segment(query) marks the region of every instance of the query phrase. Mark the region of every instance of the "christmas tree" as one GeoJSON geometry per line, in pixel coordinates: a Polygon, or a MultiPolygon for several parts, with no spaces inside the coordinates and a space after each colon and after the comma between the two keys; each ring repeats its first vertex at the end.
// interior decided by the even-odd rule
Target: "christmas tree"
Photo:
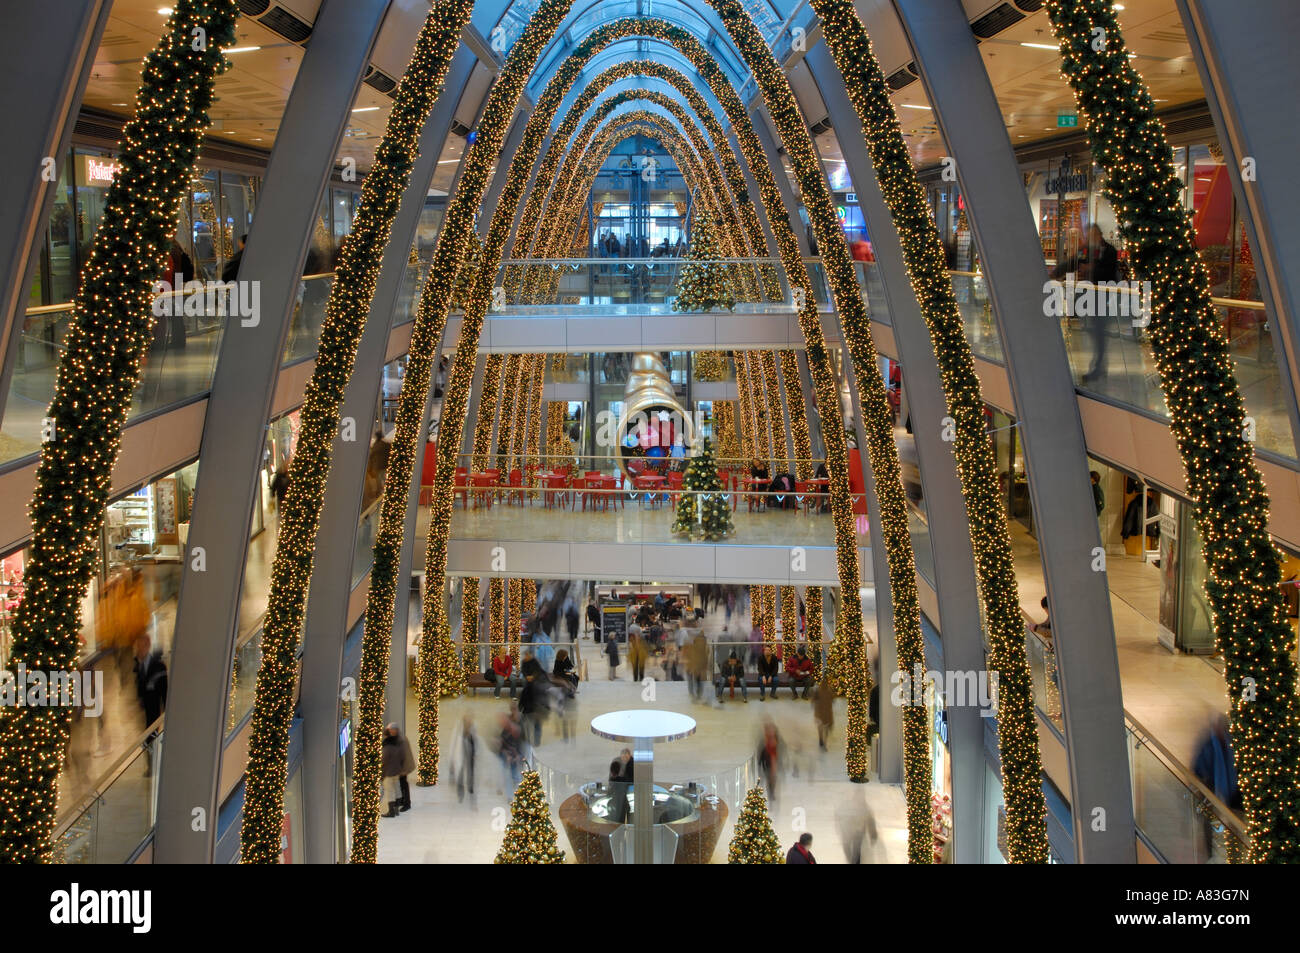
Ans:
{"type": "Polygon", "coordinates": [[[761,786],[756,786],[749,791],[736,823],[728,851],[728,864],[784,864],[784,858],[777,838],[768,815],[766,798],[761,786]]]}
{"type": "Polygon", "coordinates": [[[703,214],[697,216],[691,230],[691,237],[687,263],[682,266],[678,279],[677,295],[672,304],[673,311],[711,311],[723,309],[735,310],[736,298],[728,272],[728,266],[717,263],[722,256],[712,224],[703,214]]]}
{"type": "Polygon", "coordinates": [[[721,540],[734,529],[729,507],[718,474],[711,441],[706,438],[691,458],[684,476],[684,488],[689,491],[679,501],[672,530],[674,534],[692,535],[697,523],[702,525],[702,538],[711,541],[721,540]]]}
{"type": "Polygon", "coordinates": [[[550,809],[536,771],[524,771],[511,803],[511,819],[506,829],[502,845],[493,862],[499,864],[558,864],[564,862],[565,852],[557,847],[557,834],[550,817],[550,809]]]}

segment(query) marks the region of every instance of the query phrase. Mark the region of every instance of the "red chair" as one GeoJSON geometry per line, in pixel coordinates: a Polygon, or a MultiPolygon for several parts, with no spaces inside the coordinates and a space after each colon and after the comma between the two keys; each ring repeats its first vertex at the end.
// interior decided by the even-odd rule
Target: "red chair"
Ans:
{"type": "Polygon", "coordinates": [[[670,471],[667,475],[667,482],[666,486],[670,493],[670,501],[675,507],[684,488],[684,474],[680,471],[670,471]]]}
{"type": "Polygon", "coordinates": [[[749,511],[751,512],[757,509],[761,511],[765,509],[766,496],[761,487],[761,484],[753,484],[746,481],[745,485],[747,493],[745,497],[749,511]]]}
{"type": "Polygon", "coordinates": [[[730,494],[731,507],[734,512],[738,505],[739,499],[735,492],[734,478],[727,470],[719,469],[717,472],[718,478],[723,489],[724,498],[730,494]]]}
{"type": "Polygon", "coordinates": [[[464,467],[457,467],[455,473],[454,480],[453,506],[457,497],[461,497],[463,507],[468,508],[468,469],[464,467]]]}
{"type": "Polygon", "coordinates": [[[470,476],[470,486],[475,507],[482,506],[491,508],[496,488],[496,479],[489,473],[478,473],[470,476]]]}
{"type": "Polygon", "coordinates": [[[806,513],[811,512],[812,508],[820,501],[814,499],[812,495],[815,491],[813,485],[806,481],[796,481],[796,491],[795,498],[797,507],[801,506],[806,513]]]}
{"type": "Polygon", "coordinates": [[[544,482],[545,492],[544,502],[547,508],[568,505],[571,498],[567,478],[561,475],[546,477],[544,482]]]}
{"type": "Polygon", "coordinates": [[[490,475],[492,479],[493,497],[498,499],[500,495],[501,479],[501,472],[500,468],[488,468],[482,472],[490,475]]]}
{"type": "Polygon", "coordinates": [[[586,477],[575,477],[571,489],[573,496],[573,506],[576,510],[579,498],[581,498],[582,510],[586,511],[588,500],[588,489],[593,486],[592,481],[586,477]]]}
{"type": "Polygon", "coordinates": [[[526,492],[524,484],[524,476],[522,470],[516,468],[511,470],[507,481],[503,489],[504,500],[508,504],[517,498],[520,505],[524,505],[526,492]]]}

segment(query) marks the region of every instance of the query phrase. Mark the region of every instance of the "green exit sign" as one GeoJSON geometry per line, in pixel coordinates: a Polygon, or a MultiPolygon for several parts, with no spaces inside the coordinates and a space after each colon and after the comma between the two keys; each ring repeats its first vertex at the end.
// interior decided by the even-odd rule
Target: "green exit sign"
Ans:
{"type": "Polygon", "coordinates": [[[1073,113],[1059,113],[1057,119],[1057,128],[1074,128],[1078,126],[1078,115],[1073,113]]]}

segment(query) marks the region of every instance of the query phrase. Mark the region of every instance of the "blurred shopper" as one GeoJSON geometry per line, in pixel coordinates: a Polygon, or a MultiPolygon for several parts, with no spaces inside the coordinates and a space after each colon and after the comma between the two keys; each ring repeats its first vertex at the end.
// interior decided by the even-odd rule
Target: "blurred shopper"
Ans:
{"type": "Polygon", "coordinates": [[[632,667],[632,678],[634,682],[641,682],[645,676],[645,669],[648,653],[646,642],[641,635],[629,635],[628,650],[628,660],[632,667]]]}
{"type": "Polygon", "coordinates": [[[810,849],[814,837],[808,832],[801,834],[796,844],[787,852],[786,864],[815,864],[816,861],[810,849]]]}
{"type": "Polygon", "coordinates": [[[415,760],[409,743],[396,723],[391,723],[387,726],[382,745],[382,772],[387,810],[383,817],[396,817],[400,811],[410,810],[410,794],[407,775],[416,769],[415,760]]]}
{"type": "Polygon", "coordinates": [[[589,626],[592,630],[594,634],[594,639],[598,644],[601,640],[601,617],[594,600],[589,600],[586,609],[586,618],[589,626]]]}
{"type": "Polygon", "coordinates": [[[474,724],[470,716],[465,716],[462,722],[460,737],[456,750],[457,762],[453,769],[456,785],[458,802],[463,800],[467,792],[473,804],[475,795],[474,788],[474,780],[478,740],[474,724]]]}
{"type": "Polygon", "coordinates": [[[526,675],[523,687],[519,694],[517,706],[519,711],[522,736],[525,744],[535,747],[541,744],[541,722],[547,711],[546,689],[539,674],[540,669],[526,675]]]}
{"type": "Polygon", "coordinates": [[[780,665],[770,644],[765,644],[758,660],[757,665],[759,679],[760,701],[765,700],[766,691],[770,690],[773,698],[776,698],[780,665]]]}
{"type": "Polygon", "coordinates": [[[507,793],[511,795],[521,779],[523,757],[521,731],[517,712],[512,705],[511,711],[502,716],[497,751],[501,764],[505,784],[508,789],[507,793]]]}
{"type": "MultiPolygon", "coordinates": [[[[1193,770],[1199,780],[1214,793],[1215,797],[1234,812],[1239,812],[1242,806],[1234,755],[1227,716],[1221,712],[1213,712],[1198,745],[1193,770]]],[[[1214,841],[1219,825],[1208,812],[1203,818],[1203,824],[1207,861],[1214,852],[1214,841]]]]}
{"type": "Polygon", "coordinates": [[[841,839],[844,855],[848,864],[872,863],[877,861],[880,844],[877,826],[872,812],[865,801],[854,799],[842,803],[836,812],[836,823],[841,839]]]}
{"type": "Polygon", "coordinates": [[[609,680],[615,680],[617,676],[617,669],[620,663],[618,644],[617,639],[611,636],[607,641],[605,650],[609,663],[609,680]]]}
{"type": "Polygon", "coordinates": [[[784,766],[785,754],[784,744],[776,727],[771,719],[767,717],[764,721],[760,737],[756,757],[759,772],[770,801],[775,805],[778,795],[778,781],[784,766]]]}
{"type": "Polygon", "coordinates": [[[822,679],[813,689],[813,716],[817,730],[819,746],[823,751],[827,750],[827,740],[833,726],[833,709],[834,693],[830,685],[829,678],[824,672],[822,679]]]}
{"type": "Polygon", "coordinates": [[[734,587],[728,586],[726,590],[725,599],[725,615],[724,632],[728,630],[731,619],[736,607],[737,596],[734,587]]]}
{"type": "Polygon", "coordinates": [[[711,664],[708,639],[701,633],[696,635],[690,647],[688,662],[688,677],[690,681],[690,691],[693,698],[701,703],[705,700],[703,687],[705,680],[710,674],[711,664]]]}
{"type": "Polygon", "coordinates": [[[629,749],[623,748],[618,757],[611,762],[609,773],[610,811],[607,819],[618,824],[626,823],[629,811],[628,792],[634,780],[633,758],[629,749]]]}
{"type": "MultiPolygon", "coordinates": [[[[137,693],[145,718],[145,727],[149,728],[160,718],[165,709],[168,686],[168,672],[162,657],[162,649],[153,649],[149,635],[141,635],[135,641],[135,672],[137,693]]],[[[144,740],[146,756],[146,778],[152,774],[155,731],[144,740]]]]}

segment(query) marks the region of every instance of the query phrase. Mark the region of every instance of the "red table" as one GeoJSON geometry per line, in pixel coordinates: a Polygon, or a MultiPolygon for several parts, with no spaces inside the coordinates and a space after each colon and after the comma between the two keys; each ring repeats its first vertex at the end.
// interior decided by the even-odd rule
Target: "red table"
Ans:
{"type": "Polygon", "coordinates": [[[765,508],[766,495],[756,496],[752,495],[753,491],[766,489],[772,481],[766,477],[742,476],[739,481],[746,486],[751,492],[746,498],[749,510],[753,510],[756,504],[760,509],[765,508]]]}

